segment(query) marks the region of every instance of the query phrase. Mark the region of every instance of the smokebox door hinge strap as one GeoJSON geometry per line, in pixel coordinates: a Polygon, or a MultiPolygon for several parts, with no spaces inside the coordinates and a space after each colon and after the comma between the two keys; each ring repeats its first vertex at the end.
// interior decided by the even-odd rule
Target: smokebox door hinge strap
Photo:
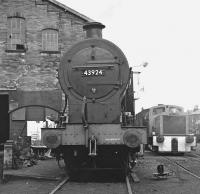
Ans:
{"type": "Polygon", "coordinates": [[[86,127],[88,126],[87,117],[87,99],[84,95],[83,99],[82,108],[82,113],[81,111],[82,117],[83,126],[86,127]]]}
{"type": "Polygon", "coordinates": [[[83,126],[85,130],[85,144],[87,148],[88,146],[88,139],[89,133],[88,128],[87,113],[87,99],[84,95],[83,99],[82,108],[81,112],[82,110],[81,115],[82,113],[82,118],[83,126]]]}

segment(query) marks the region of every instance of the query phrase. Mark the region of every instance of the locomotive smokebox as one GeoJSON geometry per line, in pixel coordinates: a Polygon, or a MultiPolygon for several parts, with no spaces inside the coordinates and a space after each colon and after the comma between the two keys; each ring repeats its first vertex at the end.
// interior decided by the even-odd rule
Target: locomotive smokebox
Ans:
{"type": "Polygon", "coordinates": [[[83,29],[86,30],[86,39],[91,38],[102,38],[102,29],[106,28],[104,27],[106,26],[98,22],[90,22],[83,26],[83,29]]]}

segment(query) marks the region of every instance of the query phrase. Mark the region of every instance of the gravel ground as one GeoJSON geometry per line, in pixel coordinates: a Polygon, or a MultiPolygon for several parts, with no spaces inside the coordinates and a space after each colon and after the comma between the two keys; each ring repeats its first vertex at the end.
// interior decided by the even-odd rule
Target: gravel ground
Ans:
{"type": "MultiPolygon", "coordinates": [[[[200,194],[200,180],[193,177],[169,162],[162,157],[146,152],[144,158],[139,159],[135,169],[136,174],[140,179],[140,183],[130,183],[134,191],[134,194],[152,194],[156,193],[161,194],[200,194]],[[156,168],[158,164],[163,164],[165,168],[165,171],[169,172],[170,174],[167,179],[157,179],[153,177],[153,173],[157,172],[156,168]]],[[[127,192],[126,186],[124,182],[111,182],[70,182],[65,185],[61,190],[59,190],[58,194],[65,194],[63,193],[72,194],[122,194],[127,192]]],[[[52,190],[58,183],[60,181],[54,181],[27,179],[21,179],[14,177],[16,178],[11,178],[8,182],[4,184],[0,184],[0,194],[46,194],[52,190]]],[[[41,165],[38,164],[37,171],[41,173],[39,174],[53,177],[52,172],[58,172],[59,169],[53,160],[41,162],[41,165]]],[[[179,156],[177,157],[173,157],[175,160],[189,168],[200,175],[200,167],[199,169],[200,162],[194,160],[190,158],[187,158],[179,156]]],[[[35,175],[37,170],[31,167],[23,172],[26,173],[35,175]]],[[[60,172],[57,176],[64,174],[60,172]]],[[[18,174],[23,173],[20,170],[18,174]]],[[[14,173],[17,174],[18,170],[14,173]]]]}
{"type": "Polygon", "coordinates": [[[8,182],[4,184],[0,184],[0,194],[46,194],[54,188],[58,183],[59,182],[53,181],[47,181],[28,179],[19,179],[13,178],[8,182]]]}
{"type": "MultiPolygon", "coordinates": [[[[150,194],[154,193],[165,194],[199,194],[200,192],[200,180],[197,179],[188,174],[182,170],[161,157],[157,156],[146,156],[146,158],[138,161],[138,164],[135,170],[140,179],[140,183],[135,183],[132,185],[135,192],[135,193],[142,194],[150,194]],[[165,179],[157,179],[153,177],[153,173],[157,172],[156,168],[158,164],[163,164],[166,172],[169,172],[169,176],[165,179]]],[[[190,160],[186,159],[183,157],[174,157],[177,161],[181,161],[182,163],[187,165],[189,166],[193,166],[193,164],[190,160]]],[[[198,166],[194,167],[194,168],[198,169],[199,167],[198,166]]]]}
{"type": "Polygon", "coordinates": [[[59,194],[81,194],[79,193],[84,194],[125,194],[127,193],[127,189],[125,183],[77,183],[73,182],[75,183],[69,183],[61,189],[58,193],[59,194]]]}

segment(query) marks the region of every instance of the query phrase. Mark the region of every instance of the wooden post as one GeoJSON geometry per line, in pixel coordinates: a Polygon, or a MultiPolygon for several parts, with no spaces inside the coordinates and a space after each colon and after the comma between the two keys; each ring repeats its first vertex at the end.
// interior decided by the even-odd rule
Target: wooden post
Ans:
{"type": "Polygon", "coordinates": [[[7,140],[5,144],[4,145],[4,168],[6,169],[10,169],[12,168],[13,160],[13,140],[7,140]]]}

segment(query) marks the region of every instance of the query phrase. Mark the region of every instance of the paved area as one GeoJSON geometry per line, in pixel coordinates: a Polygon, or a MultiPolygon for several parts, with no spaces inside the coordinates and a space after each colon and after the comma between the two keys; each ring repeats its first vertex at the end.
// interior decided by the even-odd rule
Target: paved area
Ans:
{"type": "MultiPolygon", "coordinates": [[[[200,187],[199,180],[184,172],[182,170],[167,162],[158,156],[157,157],[150,153],[146,152],[144,158],[139,160],[136,166],[135,171],[140,179],[140,183],[131,183],[134,191],[134,193],[141,194],[156,194],[171,194],[169,193],[178,194],[199,194],[200,187]],[[166,179],[159,180],[153,177],[153,173],[156,172],[156,168],[158,164],[164,164],[166,171],[170,172],[170,176],[166,179]]],[[[57,163],[55,159],[49,159],[42,161],[38,161],[38,164],[34,166],[16,170],[4,170],[4,174],[7,176],[13,176],[6,184],[0,184],[0,194],[43,194],[49,193],[59,182],[60,179],[65,175],[64,170],[64,165],[63,160],[61,163],[62,169],[58,167],[57,163]],[[42,179],[38,181],[31,178],[42,179]],[[19,177],[23,177],[23,179],[19,179],[19,177]],[[57,180],[55,181],[48,181],[50,180],[57,180]]],[[[58,193],[79,194],[79,193],[88,194],[100,194],[106,193],[111,194],[126,193],[126,188],[124,183],[122,182],[113,183],[109,182],[105,182],[101,183],[97,182],[83,182],[85,183],[77,182],[70,182],[64,186],[58,193]]],[[[178,156],[176,160],[185,160],[185,164],[188,161],[182,156],[178,156]]],[[[199,153],[199,146],[195,153],[199,153]]]]}
{"type": "Polygon", "coordinates": [[[61,160],[61,169],[58,165],[55,159],[49,159],[45,160],[38,160],[38,164],[30,167],[24,167],[20,169],[15,170],[15,169],[4,170],[4,176],[12,176],[26,178],[47,179],[45,180],[61,180],[65,175],[64,166],[64,164],[61,160]]]}

